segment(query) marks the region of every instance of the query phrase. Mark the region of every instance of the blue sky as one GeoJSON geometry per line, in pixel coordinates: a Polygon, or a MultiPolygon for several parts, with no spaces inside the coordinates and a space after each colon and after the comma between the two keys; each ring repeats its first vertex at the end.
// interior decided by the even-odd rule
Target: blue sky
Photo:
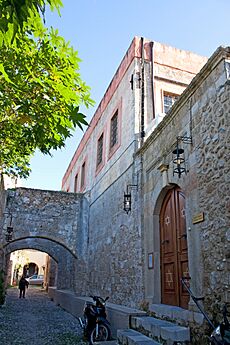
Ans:
{"type": "MultiPolygon", "coordinates": [[[[182,49],[191,51],[208,57],[221,45],[230,45],[230,27],[229,23],[230,5],[230,0],[167,0],[161,1],[155,0],[62,0],[64,5],[61,11],[61,18],[55,13],[46,12],[46,24],[58,29],[60,34],[77,50],[82,61],[80,65],[80,71],[82,78],[91,88],[91,96],[96,102],[95,107],[84,111],[89,121],[92,117],[111,80],[134,36],[141,36],[182,49]]],[[[32,172],[29,178],[22,183],[24,187],[52,190],[60,190],[62,178],[82,136],[83,131],[77,130],[70,139],[66,140],[66,148],[54,152],[52,157],[44,156],[38,153],[32,158],[31,163],[32,172]]]]}

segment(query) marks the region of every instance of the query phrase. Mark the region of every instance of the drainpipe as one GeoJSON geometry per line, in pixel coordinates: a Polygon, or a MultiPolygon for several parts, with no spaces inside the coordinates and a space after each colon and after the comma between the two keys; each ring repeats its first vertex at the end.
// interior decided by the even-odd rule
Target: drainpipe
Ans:
{"type": "Polygon", "coordinates": [[[145,117],[144,110],[145,110],[144,105],[144,100],[145,94],[144,89],[145,85],[144,80],[145,75],[144,74],[144,39],[145,38],[141,37],[141,129],[141,146],[142,146],[144,142],[145,132],[145,126],[144,115],[145,117]]]}
{"type": "Polygon", "coordinates": [[[154,87],[154,42],[150,42],[151,52],[151,85],[152,101],[153,118],[154,120],[155,118],[155,104],[154,87]]]}
{"type": "MultiPolygon", "coordinates": [[[[144,77],[145,79],[144,60],[144,39],[145,38],[141,37],[141,107],[140,112],[141,118],[140,127],[141,133],[140,143],[140,147],[142,147],[144,143],[145,131],[145,118],[144,120],[145,112],[144,102],[145,100],[145,92],[144,88],[145,86],[145,82],[144,77]]],[[[143,191],[144,180],[143,175],[143,153],[140,153],[140,158],[139,169],[138,173],[140,174],[138,184],[138,186],[140,182],[139,197],[139,202],[140,208],[139,219],[140,229],[141,239],[142,257],[146,256],[143,250],[144,246],[144,212],[143,191]]],[[[142,269],[142,290],[143,296],[145,299],[145,268],[143,264],[142,269]]]]}

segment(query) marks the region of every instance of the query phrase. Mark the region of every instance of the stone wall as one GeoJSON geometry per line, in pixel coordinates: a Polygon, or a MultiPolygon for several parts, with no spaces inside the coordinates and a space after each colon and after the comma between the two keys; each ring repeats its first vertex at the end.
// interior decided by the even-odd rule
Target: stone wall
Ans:
{"type": "Polygon", "coordinates": [[[230,301],[230,216],[230,134],[229,130],[230,126],[230,83],[228,82],[219,87],[218,92],[211,97],[203,107],[201,107],[197,114],[195,131],[201,139],[197,148],[197,180],[199,199],[199,206],[203,211],[205,215],[205,222],[200,226],[201,245],[204,273],[203,279],[204,287],[204,293],[206,297],[206,307],[211,311],[215,313],[220,310],[220,305],[230,301]]]}
{"type": "MultiPolygon", "coordinates": [[[[215,52],[206,65],[192,82],[172,109],[153,133],[139,152],[139,157],[143,157],[144,171],[144,186],[143,190],[144,208],[144,224],[145,232],[144,249],[145,253],[154,252],[154,270],[149,270],[145,264],[145,295],[148,300],[157,303],[161,303],[160,268],[160,257],[159,214],[164,197],[169,189],[176,185],[184,191],[186,198],[186,215],[189,267],[189,271],[191,278],[190,286],[195,296],[205,296],[204,308],[215,323],[222,319],[221,310],[224,303],[230,302],[230,261],[229,208],[230,204],[229,193],[230,166],[229,153],[229,121],[230,105],[229,60],[230,50],[221,48],[215,52]],[[184,144],[187,173],[179,177],[173,174],[172,152],[175,147],[177,136],[192,135],[192,145],[184,144]],[[199,214],[204,214],[204,220],[197,222],[193,219],[199,214]]],[[[195,308],[191,300],[188,308],[195,308]]]]}
{"type": "Polygon", "coordinates": [[[133,164],[129,169],[114,182],[90,207],[90,222],[88,266],[90,283],[89,288],[94,293],[104,296],[109,295],[111,303],[123,304],[129,306],[137,306],[144,299],[142,264],[142,247],[141,228],[138,204],[138,196],[139,190],[135,189],[131,190],[132,196],[132,209],[131,213],[127,215],[123,209],[123,198],[127,184],[132,184],[133,172],[133,164]]]}
{"type": "Polygon", "coordinates": [[[7,220],[5,221],[9,223],[10,219],[10,213],[12,216],[12,225],[14,229],[14,239],[30,236],[37,236],[54,239],[71,250],[77,256],[77,249],[78,237],[81,231],[80,226],[80,207],[82,196],[80,195],[63,193],[52,191],[46,191],[21,188],[14,190],[8,190],[7,195],[7,207],[6,212],[10,212],[7,220]]]}
{"type": "Polygon", "coordinates": [[[10,225],[13,227],[13,240],[9,243],[4,243],[4,249],[6,256],[17,249],[34,249],[45,252],[51,256],[58,264],[57,287],[60,289],[70,289],[75,290],[79,293],[83,293],[87,281],[85,276],[86,272],[86,259],[88,232],[88,204],[83,195],[61,192],[37,190],[33,189],[18,188],[17,190],[7,190],[7,201],[2,234],[6,231],[6,227],[10,225]]]}

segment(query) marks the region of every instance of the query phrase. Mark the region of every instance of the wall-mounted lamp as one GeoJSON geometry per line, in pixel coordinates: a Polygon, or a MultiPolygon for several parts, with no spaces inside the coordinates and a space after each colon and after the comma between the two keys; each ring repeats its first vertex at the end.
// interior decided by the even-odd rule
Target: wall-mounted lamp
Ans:
{"type": "Polygon", "coordinates": [[[13,241],[12,240],[13,227],[8,226],[7,229],[7,233],[5,237],[7,242],[13,241]]]}
{"type": "Polygon", "coordinates": [[[123,208],[126,213],[129,214],[127,213],[131,212],[131,206],[132,202],[131,195],[131,189],[137,188],[139,186],[135,185],[129,184],[131,185],[127,185],[127,188],[125,193],[124,194],[124,208],[123,208]]]}
{"type": "Polygon", "coordinates": [[[174,166],[173,171],[173,175],[176,174],[178,174],[179,179],[180,178],[182,174],[187,172],[185,165],[184,150],[184,149],[179,147],[179,143],[181,142],[187,144],[192,144],[192,137],[182,136],[178,136],[177,139],[176,149],[172,152],[174,156],[173,157],[173,162],[174,166]]]}
{"type": "Polygon", "coordinates": [[[12,241],[13,233],[12,218],[12,214],[10,214],[10,224],[11,225],[7,226],[6,230],[6,234],[5,236],[6,242],[8,242],[12,241]]]}

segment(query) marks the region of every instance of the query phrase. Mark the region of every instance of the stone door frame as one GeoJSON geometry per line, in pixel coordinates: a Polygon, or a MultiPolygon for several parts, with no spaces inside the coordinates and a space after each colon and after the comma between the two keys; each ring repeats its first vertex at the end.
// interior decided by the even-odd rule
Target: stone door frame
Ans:
{"type": "Polygon", "coordinates": [[[186,224],[185,201],[185,196],[183,191],[178,187],[176,186],[167,192],[163,202],[160,214],[160,235],[161,257],[161,283],[162,303],[171,305],[180,306],[186,309],[188,308],[189,295],[182,285],[180,279],[183,276],[188,276],[188,260],[187,233],[186,224]]]}
{"type": "MultiPolygon", "coordinates": [[[[153,192],[153,189],[147,198],[145,197],[144,209],[149,211],[144,214],[144,240],[143,244],[144,248],[145,265],[144,270],[144,282],[145,300],[151,304],[161,304],[161,282],[160,259],[160,226],[159,221],[161,208],[165,197],[170,189],[178,187],[184,190],[183,186],[181,186],[175,183],[171,183],[162,188],[160,181],[153,192]],[[153,257],[154,266],[152,270],[148,268],[148,257],[150,253],[153,257]]],[[[190,196],[185,193],[186,203],[186,217],[188,253],[189,273],[191,278],[191,288],[194,294],[198,296],[203,296],[203,271],[200,240],[198,231],[194,231],[192,225],[191,215],[193,211],[189,207],[194,204],[190,196]]],[[[196,310],[194,302],[190,299],[188,307],[189,310],[196,310]]]]}

